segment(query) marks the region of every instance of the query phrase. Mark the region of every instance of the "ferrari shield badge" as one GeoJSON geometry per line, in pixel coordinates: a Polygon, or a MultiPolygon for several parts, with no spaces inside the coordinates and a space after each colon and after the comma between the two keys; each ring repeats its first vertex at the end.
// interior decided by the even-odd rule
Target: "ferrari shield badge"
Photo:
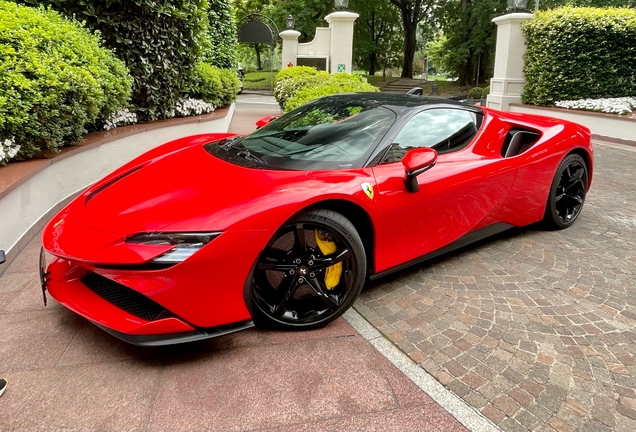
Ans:
{"type": "Polygon", "coordinates": [[[361,187],[369,199],[373,200],[374,196],[374,190],[372,185],[366,182],[361,184],[361,187]]]}

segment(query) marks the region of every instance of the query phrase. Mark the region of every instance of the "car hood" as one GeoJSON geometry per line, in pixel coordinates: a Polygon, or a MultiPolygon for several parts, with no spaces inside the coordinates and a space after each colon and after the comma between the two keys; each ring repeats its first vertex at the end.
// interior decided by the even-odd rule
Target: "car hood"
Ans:
{"type": "Polygon", "coordinates": [[[71,207],[75,221],[83,227],[123,235],[164,230],[169,231],[216,231],[232,229],[275,229],[282,221],[251,217],[271,208],[294,204],[320,194],[336,192],[340,184],[355,180],[361,173],[344,172],[336,173],[323,173],[313,177],[310,172],[247,168],[223,161],[211,155],[199,144],[158,156],[90,188],[75,200],[71,207]]]}

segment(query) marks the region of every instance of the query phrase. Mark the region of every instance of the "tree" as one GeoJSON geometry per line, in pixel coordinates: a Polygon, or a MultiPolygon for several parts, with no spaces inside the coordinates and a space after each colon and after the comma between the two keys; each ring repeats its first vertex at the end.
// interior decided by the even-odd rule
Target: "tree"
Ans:
{"type": "Polygon", "coordinates": [[[412,78],[413,74],[413,65],[414,57],[417,46],[417,27],[419,23],[425,19],[431,19],[438,2],[437,0],[390,0],[391,4],[398,8],[401,14],[402,24],[404,31],[404,41],[402,77],[407,77],[412,78]]]}
{"type": "Polygon", "coordinates": [[[464,0],[454,1],[450,0],[437,11],[441,24],[443,35],[439,36],[434,44],[428,44],[437,67],[458,77],[459,85],[476,85],[477,76],[483,82],[491,74],[490,70],[494,61],[494,53],[496,41],[496,25],[492,24],[492,19],[505,13],[507,5],[506,0],[464,0]]]}
{"type": "Polygon", "coordinates": [[[228,0],[208,0],[209,6],[208,10],[210,43],[204,53],[204,60],[211,65],[221,68],[235,68],[234,50],[236,43],[236,24],[234,15],[230,4],[228,0]]]}
{"type": "Polygon", "coordinates": [[[391,49],[395,49],[396,38],[401,46],[403,34],[400,23],[400,18],[397,10],[384,0],[354,0],[350,5],[350,9],[360,15],[356,22],[354,29],[354,60],[357,65],[366,69],[370,75],[374,75],[380,63],[378,59],[383,58],[396,57],[386,52],[391,49]]]}

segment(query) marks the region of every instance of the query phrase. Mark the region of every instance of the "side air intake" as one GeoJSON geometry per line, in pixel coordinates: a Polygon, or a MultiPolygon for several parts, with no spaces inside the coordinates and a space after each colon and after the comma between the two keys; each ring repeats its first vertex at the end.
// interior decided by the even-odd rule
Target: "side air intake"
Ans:
{"type": "Polygon", "coordinates": [[[534,131],[516,128],[512,128],[507,134],[502,147],[502,156],[506,158],[516,156],[523,153],[533,146],[540,138],[540,134],[534,131]]]}

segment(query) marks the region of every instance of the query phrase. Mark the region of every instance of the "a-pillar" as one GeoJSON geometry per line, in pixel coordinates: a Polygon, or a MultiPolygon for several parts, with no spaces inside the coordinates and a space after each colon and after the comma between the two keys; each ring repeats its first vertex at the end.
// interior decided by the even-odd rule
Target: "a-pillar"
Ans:
{"type": "Polygon", "coordinates": [[[282,64],[282,70],[290,66],[296,66],[296,58],[298,50],[298,39],[301,34],[299,31],[293,30],[286,30],[278,34],[282,39],[282,52],[281,56],[282,64]]]}
{"type": "Polygon", "coordinates": [[[525,84],[523,69],[524,61],[523,57],[526,51],[525,38],[520,28],[522,23],[534,17],[531,13],[512,13],[495,18],[491,21],[498,25],[497,34],[494,75],[490,85],[490,93],[487,97],[487,107],[508,111],[511,103],[521,103],[521,93],[525,84]]]}
{"type": "Polygon", "coordinates": [[[330,43],[330,53],[331,53],[329,65],[330,73],[344,72],[351,73],[352,71],[353,45],[354,25],[355,20],[360,16],[356,13],[342,11],[332,13],[324,18],[329,24],[331,34],[330,43]]]}

